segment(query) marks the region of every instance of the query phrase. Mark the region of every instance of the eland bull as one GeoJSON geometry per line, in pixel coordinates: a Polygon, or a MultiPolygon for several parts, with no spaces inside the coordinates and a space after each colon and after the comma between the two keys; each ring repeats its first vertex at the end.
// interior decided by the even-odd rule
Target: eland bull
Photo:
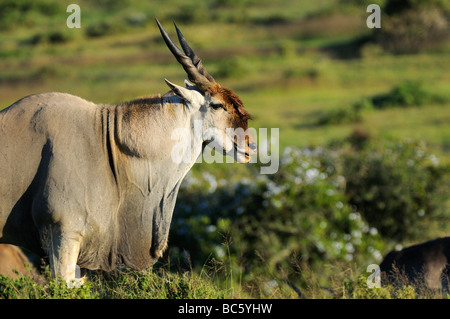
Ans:
{"type": "Polygon", "coordinates": [[[63,278],[69,283],[74,280],[77,267],[110,271],[123,264],[134,269],[143,269],[153,264],[163,253],[167,246],[168,234],[179,186],[205,146],[220,147],[223,154],[232,155],[237,162],[247,163],[256,152],[256,144],[248,131],[247,123],[250,118],[240,98],[230,90],[218,84],[206,70],[201,61],[188,44],[179,29],[175,26],[181,49],[174,42],[156,19],[165,43],[187,74],[189,81],[182,87],[165,80],[170,89],[168,93],[150,96],[115,105],[97,105],[76,96],[62,93],[46,93],[27,96],[0,112],[0,242],[21,246],[41,256],[48,256],[53,276],[63,278]],[[183,148],[189,160],[174,160],[172,149],[181,142],[170,138],[174,129],[186,129],[192,140],[183,148]],[[201,123],[201,131],[193,132],[194,122],[201,123]]]}

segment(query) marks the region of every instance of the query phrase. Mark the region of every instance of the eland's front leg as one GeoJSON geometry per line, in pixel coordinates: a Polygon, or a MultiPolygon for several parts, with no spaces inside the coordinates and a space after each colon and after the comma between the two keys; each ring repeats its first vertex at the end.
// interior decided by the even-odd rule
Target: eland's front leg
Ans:
{"type": "Polygon", "coordinates": [[[80,249],[80,241],[76,238],[67,234],[57,234],[53,233],[48,244],[49,259],[51,271],[54,278],[61,278],[66,281],[69,288],[78,287],[82,284],[82,280],[80,277],[79,267],[77,265],[77,261],[80,249]]]}

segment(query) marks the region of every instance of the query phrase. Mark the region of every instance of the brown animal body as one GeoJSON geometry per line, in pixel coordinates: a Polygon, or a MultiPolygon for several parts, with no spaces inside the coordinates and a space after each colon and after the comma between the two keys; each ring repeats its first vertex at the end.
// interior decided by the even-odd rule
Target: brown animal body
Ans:
{"type": "Polygon", "coordinates": [[[450,273],[450,237],[445,237],[432,240],[405,248],[399,251],[392,251],[387,254],[380,266],[380,271],[385,273],[384,278],[388,283],[395,283],[399,276],[405,276],[409,283],[416,285],[425,285],[425,287],[432,289],[441,289],[448,290],[448,277],[450,273]]]}
{"type": "Polygon", "coordinates": [[[30,272],[24,264],[28,264],[31,268],[32,267],[31,263],[27,257],[22,251],[19,247],[13,245],[5,244],[0,244],[0,274],[6,276],[10,277],[14,279],[20,276],[29,276],[30,272]]]}

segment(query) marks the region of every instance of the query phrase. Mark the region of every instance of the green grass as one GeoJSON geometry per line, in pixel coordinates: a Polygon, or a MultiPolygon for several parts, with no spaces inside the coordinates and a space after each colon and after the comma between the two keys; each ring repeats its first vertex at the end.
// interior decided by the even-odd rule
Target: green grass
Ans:
{"type": "MultiPolygon", "coordinates": [[[[368,282],[371,273],[360,269],[354,264],[348,262],[337,265],[329,265],[324,268],[330,274],[327,280],[313,272],[306,266],[302,267],[298,275],[309,279],[305,287],[298,287],[287,281],[282,279],[282,274],[271,278],[265,277],[258,277],[259,285],[241,284],[233,280],[230,275],[226,280],[219,281],[213,271],[208,274],[205,268],[200,273],[192,272],[173,273],[164,269],[138,271],[124,270],[114,275],[92,272],[87,276],[84,283],[81,287],[69,288],[63,280],[51,278],[48,266],[45,272],[45,278],[38,283],[28,276],[24,276],[13,279],[0,275],[0,299],[229,299],[238,298],[242,299],[253,298],[271,299],[275,298],[290,299],[302,298],[313,299],[449,299],[450,295],[444,292],[427,288],[422,285],[411,282],[399,275],[397,280],[401,285],[383,283],[380,287],[369,287],[368,282]]],[[[224,271],[217,267],[214,271],[224,271]]]]}
{"type": "Polygon", "coordinates": [[[158,271],[149,269],[144,271],[136,272],[124,270],[119,275],[107,275],[100,273],[92,273],[80,288],[68,288],[64,280],[53,279],[47,270],[45,282],[37,283],[27,276],[14,279],[0,275],[0,299],[205,299],[212,298],[216,299],[233,298],[232,293],[225,289],[218,289],[214,282],[204,274],[199,275],[194,273],[170,273],[162,270],[158,271]]]}

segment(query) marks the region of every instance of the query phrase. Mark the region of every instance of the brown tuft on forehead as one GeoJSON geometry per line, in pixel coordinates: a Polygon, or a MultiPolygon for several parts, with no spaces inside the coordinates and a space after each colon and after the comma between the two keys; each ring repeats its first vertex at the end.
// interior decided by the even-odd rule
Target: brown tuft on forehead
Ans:
{"type": "Polygon", "coordinates": [[[244,109],[244,105],[241,99],[232,91],[217,84],[212,88],[211,93],[222,99],[225,103],[227,107],[233,107],[233,110],[239,120],[246,124],[246,120],[252,119],[251,115],[244,109]]]}

